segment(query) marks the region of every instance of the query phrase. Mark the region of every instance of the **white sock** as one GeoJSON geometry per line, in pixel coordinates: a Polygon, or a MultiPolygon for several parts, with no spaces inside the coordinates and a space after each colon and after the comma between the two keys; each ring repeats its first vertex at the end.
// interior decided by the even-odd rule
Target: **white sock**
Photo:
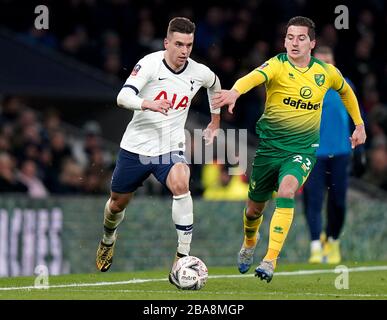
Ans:
{"type": "Polygon", "coordinates": [[[193,224],[193,205],[192,198],[190,192],[182,195],[177,196],[173,196],[172,211],[172,218],[175,225],[178,237],[178,243],[177,252],[184,255],[189,255],[190,250],[190,246],[192,238],[193,224]]]}
{"type": "Polygon", "coordinates": [[[116,230],[118,226],[124,218],[125,212],[126,209],[120,212],[114,214],[110,211],[109,207],[110,203],[110,197],[105,206],[104,213],[104,232],[102,242],[105,244],[109,245],[113,243],[116,239],[116,230]]]}
{"type": "Polygon", "coordinates": [[[322,246],[320,240],[315,240],[311,241],[310,245],[311,251],[315,251],[322,250],[322,246]]]}

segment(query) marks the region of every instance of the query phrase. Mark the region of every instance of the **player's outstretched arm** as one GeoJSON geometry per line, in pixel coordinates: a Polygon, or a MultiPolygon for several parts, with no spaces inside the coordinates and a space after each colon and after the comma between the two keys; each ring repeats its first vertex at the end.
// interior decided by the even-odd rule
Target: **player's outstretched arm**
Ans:
{"type": "Polygon", "coordinates": [[[245,93],[257,86],[265,82],[267,78],[262,73],[254,69],[253,71],[241,78],[237,80],[231,90],[221,90],[213,97],[212,102],[212,106],[215,108],[219,108],[228,105],[228,112],[232,113],[235,106],[236,101],[240,95],[245,93]]]}
{"type": "Polygon", "coordinates": [[[233,110],[235,106],[236,100],[239,98],[240,94],[236,89],[232,89],[230,90],[223,90],[216,92],[212,99],[211,104],[214,109],[217,109],[227,105],[228,107],[228,111],[233,114],[233,110]]]}

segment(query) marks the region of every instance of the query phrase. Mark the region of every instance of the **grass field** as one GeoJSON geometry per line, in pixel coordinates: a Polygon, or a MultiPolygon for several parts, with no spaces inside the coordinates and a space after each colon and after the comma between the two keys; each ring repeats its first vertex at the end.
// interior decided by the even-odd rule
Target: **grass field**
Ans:
{"type": "Polygon", "coordinates": [[[333,266],[323,265],[291,264],[279,265],[271,283],[266,283],[254,277],[252,271],[245,275],[240,275],[234,267],[209,267],[209,278],[205,287],[198,291],[181,291],[170,285],[166,277],[168,270],[158,270],[123,273],[109,273],[75,274],[49,277],[49,289],[38,289],[34,288],[35,277],[24,277],[0,278],[0,299],[24,300],[28,299],[81,300],[107,299],[118,300],[251,300],[273,299],[277,300],[302,299],[317,299],[350,300],[354,299],[367,300],[387,300],[387,263],[377,262],[373,263],[342,263],[349,268],[348,279],[348,289],[339,289],[335,288],[335,282],[346,283],[335,279],[342,274],[335,273],[333,266]]]}

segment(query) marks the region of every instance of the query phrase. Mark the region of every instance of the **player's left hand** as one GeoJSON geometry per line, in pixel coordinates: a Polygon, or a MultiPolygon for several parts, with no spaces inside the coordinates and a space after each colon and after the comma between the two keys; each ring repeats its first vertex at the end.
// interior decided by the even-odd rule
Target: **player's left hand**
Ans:
{"type": "Polygon", "coordinates": [[[356,125],[356,127],[352,135],[352,137],[350,137],[351,145],[352,149],[353,149],[357,146],[365,143],[366,139],[366,134],[364,124],[360,124],[362,125],[356,125]]]}
{"type": "Polygon", "coordinates": [[[213,143],[214,138],[218,135],[219,125],[219,123],[210,122],[207,127],[203,132],[203,138],[205,141],[205,145],[207,146],[213,143]]]}

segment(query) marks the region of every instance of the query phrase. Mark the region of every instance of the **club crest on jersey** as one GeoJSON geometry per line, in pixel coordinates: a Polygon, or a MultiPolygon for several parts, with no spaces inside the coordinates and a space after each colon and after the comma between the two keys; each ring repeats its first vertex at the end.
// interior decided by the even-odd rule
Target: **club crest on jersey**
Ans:
{"type": "Polygon", "coordinates": [[[141,68],[141,65],[140,64],[136,64],[131,73],[131,76],[136,76],[138,72],[141,68]]]}
{"type": "Polygon", "coordinates": [[[324,84],[325,80],[325,75],[323,74],[315,74],[314,77],[315,81],[318,86],[322,86],[324,84]]]}

